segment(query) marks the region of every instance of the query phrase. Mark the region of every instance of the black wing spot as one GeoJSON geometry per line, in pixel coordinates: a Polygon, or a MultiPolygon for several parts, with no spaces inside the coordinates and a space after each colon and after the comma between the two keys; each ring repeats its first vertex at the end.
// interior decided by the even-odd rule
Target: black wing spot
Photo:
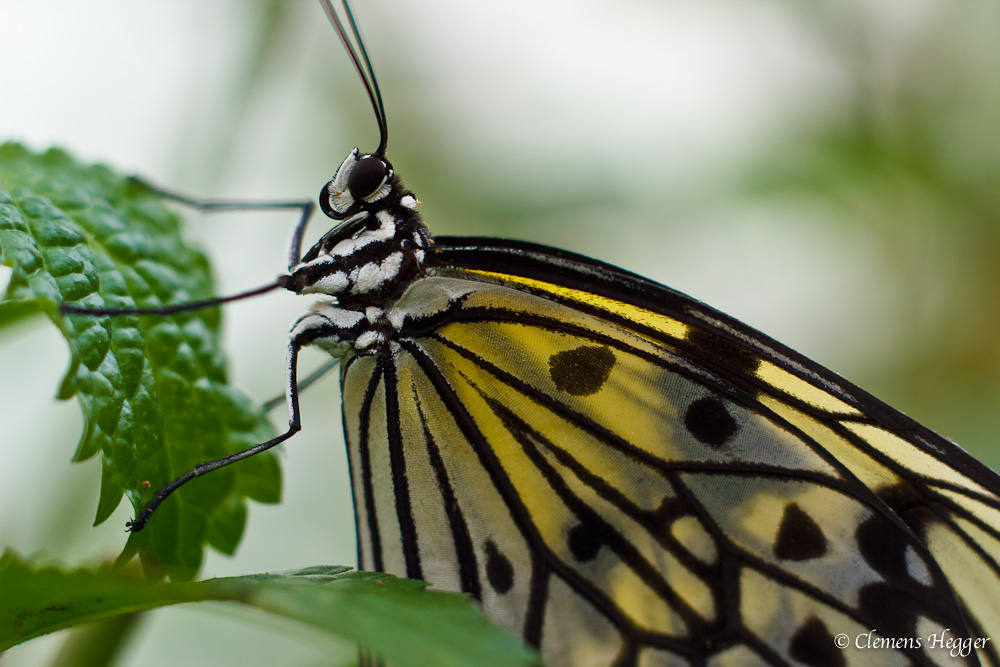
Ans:
{"type": "Polygon", "coordinates": [[[793,633],[789,641],[789,654],[793,659],[813,667],[844,667],[846,663],[843,653],[835,644],[834,638],[821,620],[813,617],[808,620],[793,633]]]}
{"type": "Polygon", "coordinates": [[[687,340],[697,351],[707,356],[711,361],[724,367],[729,371],[749,377],[755,374],[760,364],[761,358],[749,349],[709,331],[695,329],[689,333],[687,340]]]}
{"type": "Polygon", "coordinates": [[[863,586],[858,592],[858,609],[863,618],[875,629],[882,634],[889,637],[916,637],[918,618],[923,615],[934,618],[936,622],[950,623],[958,620],[960,628],[962,622],[956,618],[942,619],[940,614],[931,615],[926,613],[927,607],[923,601],[907,592],[881,582],[863,586]]]}
{"type": "Polygon", "coordinates": [[[877,582],[861,587],[858,592],[858,600],[857,609],[860,617],[872,628],[886,637],[916,637],[918,629],[923,624],[922,619],[927,619],[943,628],[957,628],[960,635],[968,626],[968,622],[954,604],[954,595],[948,588],[933,592],[906,590],[887,582],[877,582]]]}
{"type": "Polygon", "coordinates": [[[788,560],[801,561],[821,557],[826,553],[828,544],[820,526],[805,512],[795,503],[789,503],[785,508],[773,546],[773,552],[779,558],[788,560]]]}
{"type": "Polygon", "coordinates": [[[568,546],[575,559],[580,562],[587,562],[595,558],[603,543],[600,535],[600,531],[594,526],[585,524],[579,524],[570,530],[568,536],[568,546]]]}
{"type": "Polygon", "coordinates": [[[549,360],[549,368],[550,376],[557,388],[575,396],[587,396],[595,394],[606,382],[616,361],[614,353],[605,346],[582,346],[572,350],[566,350],[553,354],[549,360]]]}
{"type": "MultiPolygon", "coordinates": [[[[926,540],[928,527],[940,518],[929,506],[928,500],[911,486],[906,484],[885,485],[876,490],[876,494],[921,539],[926,540]]],[[[938,506],[937,511],[947,511],[945,508],[938,506]]]]}
{"type": "MultiPolygon", "coordinates": [[[[962,628],[966,623],[954,601],[953,593],[947,583],[928,567],[919,554],[914,551],[908,531],[879,514],[874,514],[858,526],[855,535],[858,550],[863,560],[884,580],[863,586],[858,592],[858,611],[867,622],[881,634],[891,637],[915,637],[920,617],[926,617],[942,627],[962,628]]],[[[904,507],[914,501],[913,495],[898,487],[896,497],[904,507]]],[[[891,497],[895,494],[879,491],[880,497],[891,497]]],[[[913,504],[908,513],[921,514],[913,504]]]]}
{"type": "Polygon", "coordinates": [[[909,578],[906,560],[906,554],[909,543],[905,536],[904,531],[879,515],[874,515],[859,525],[855,532],[859,552],[867,564],[886,580],[898,582],[909,578]]]}
{"type": "Polygon", "coordinates": [[[722,401],[713,397],[706,397],[697,400],[690,404],[685,414],[684,425],[691,435],[700,442],[711,447],[720,447],[726,443],[738,429],[735,419],[730,415],[722,401]]]}
{"type": "MultiPolygon", "coordinates": [[[[937,578],[919,553],[915,551],[903,530],[879,515],[873,515],[858,526],[855,535],[859,552],[867,564],[887,581],[896,585],[909,588],[914,585],[925,587],[933,587],[937,578]]],[[[923,528],[926,524],[926,519],[922,519],[917,523],[923,528]]],[[[908,514],[912,516],[922,513],[912,509],[908,514]]],[[[931,509],[924,507],[921,512],[929,513],[931,509]]]]}
{"type": "Polygon", "coordinates": [[[510,561],[498,548],[492,540],[487,540],[484,545],[486,553],[486,572],[488,581],[494,590],[500,594],[505,594],[513,588],[514,572],[513,567],[510,561]]]}

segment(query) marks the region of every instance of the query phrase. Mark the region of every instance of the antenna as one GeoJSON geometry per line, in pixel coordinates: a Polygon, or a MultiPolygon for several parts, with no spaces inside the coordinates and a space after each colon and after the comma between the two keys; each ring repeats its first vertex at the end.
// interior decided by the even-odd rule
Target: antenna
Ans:
{"type": "Polygon", "coordinates": [[[378,124],[380,135],[380,143],[373,155],[383,157],[387,146],[387,121],[380,91],[371,62],[358,28],[347,0],[342,1],[347,18],[358,46],[356,51],[343,24],[334,9],[330,0],[320,0],[320,4],[337,33],[348,54],[351,59],[355,69],[362,81],[368,96],[378,124]],[[360,60],[358,56],[359,50],[361,54],[360,60]]]}

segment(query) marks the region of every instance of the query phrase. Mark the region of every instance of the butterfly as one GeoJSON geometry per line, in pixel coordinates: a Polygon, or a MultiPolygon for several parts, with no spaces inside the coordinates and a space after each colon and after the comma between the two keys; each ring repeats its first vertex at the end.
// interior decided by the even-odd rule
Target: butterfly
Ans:
{"type": "MultiPolygon", "coordinates": [[[[386,155],[388,131],[377,85],[352,17],[357,52],[329,4],[325,5],[368,90],[381,131],[380,145],[369,153],[352,150],[320,195],[319,206],[336,224],[313,247],[301,252],[309,208],[293,235],[291,267],[275,286],[322,297],[293,327],[288,348],[289,430],[270,442],[197,469],[198,475],[284,441],[299,430],[297,358],[303,346],[318,347],[340,360],[343,411],[362,569],[385,571],[469,594],[496,620],[539,648],[547,665],[944,663],[1000,664],[992,639],[1000,628],[1000,478],[961,449],[808,359],[734,319],[663,285],[593,259],[532,243],[475,237],[433,237],[417,211],[417,196],[405,188],[386,155]]],[[[173,490],[196,475],[192,472],[159,492],[131,527],[139,531],[173,490]]]]}

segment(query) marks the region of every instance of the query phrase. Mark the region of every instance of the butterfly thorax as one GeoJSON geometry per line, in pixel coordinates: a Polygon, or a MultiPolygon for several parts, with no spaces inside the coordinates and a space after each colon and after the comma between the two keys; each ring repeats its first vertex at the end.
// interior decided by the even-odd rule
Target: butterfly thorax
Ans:
{"type": "Polygon", "coordinates": [[[392,335],[393,325],[385,315],[392,304],[421,272],[425,253],[430,243],[428,229],[415,209],[419,202],[402,184],[389,163],[381,156],[360,154],[355,148],[320,194],[320,204],[323,211],[338,223],[307,251],[290,275],[289,289],[300,294],[320,294],[333,298],[315,303],[295,327],[295,332],[304,338],[304,342],[322,347],[338,356],[354,351],[363,351],[392,335]]]}

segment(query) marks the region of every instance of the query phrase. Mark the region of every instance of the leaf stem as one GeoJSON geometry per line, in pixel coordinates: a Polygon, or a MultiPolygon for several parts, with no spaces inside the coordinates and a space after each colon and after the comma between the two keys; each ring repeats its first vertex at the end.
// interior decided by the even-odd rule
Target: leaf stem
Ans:
{"type": "Polygon", "coordinates": [[[115,616],[74,628],[69,634],[52,663],[50,667],[102,667],[113,665],[123,649],[127,647],[145,614],[144,612],[133,612],[115,616]]]}

